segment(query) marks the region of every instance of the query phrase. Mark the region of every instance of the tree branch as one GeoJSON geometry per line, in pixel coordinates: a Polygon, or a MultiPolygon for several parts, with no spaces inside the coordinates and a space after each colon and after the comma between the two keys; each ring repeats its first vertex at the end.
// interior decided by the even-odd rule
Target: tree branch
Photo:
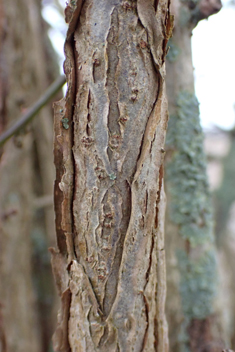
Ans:
{"type": "Polygon", "coordinates": [[[66,76],[62,75],[56,79],[48,88],[45,92],[32,107],[29,108],[22,116],[17,119],[16,123],[13,125],[7,130],[0,135],[0,147],[4,145],[6,141],[23,128],[34,118],[41,109],[42,107],[46,105],[57,92],[62,88],[66,81],[65,77],[66,76]]]}

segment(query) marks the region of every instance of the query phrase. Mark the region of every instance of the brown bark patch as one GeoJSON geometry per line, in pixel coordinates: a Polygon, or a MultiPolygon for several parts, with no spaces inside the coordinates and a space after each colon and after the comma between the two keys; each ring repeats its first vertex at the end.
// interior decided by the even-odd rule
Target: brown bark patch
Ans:
{"type": "Polygon", "coordinates": [[[215,317],[211,316],[204,319],[193,319],[190,324],[188,328],[188,332],[190,339],[190,350],[193,352],[220,352],[224,346],[219,334],[214,331],[215,327],[215,317]]]}

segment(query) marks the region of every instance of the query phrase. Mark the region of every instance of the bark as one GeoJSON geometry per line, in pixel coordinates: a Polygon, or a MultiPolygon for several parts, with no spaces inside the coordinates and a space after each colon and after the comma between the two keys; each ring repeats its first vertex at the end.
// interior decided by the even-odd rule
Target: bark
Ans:
{"type": "Polygon", "coordinates": [[[218,246],[219,247],[223,246],[226,235],[226,229],[227,231],[226,225],[228,224],[229,216],[229,212],[235,199],[235,191],[233,185],[234,171],[235,173],[234,166],[235,144],[235,134],[233,129],[230,133],[227,132],[229,140],[231,144],[230,149],[227,156],[223,159],[222,163],[223,173],[223,177],[222,182],[219,188],[215,192],[215,197],[216,219],[217,219],[216,226],[216,234],[218,246]]]}
{"type": "Polygon", "coordinates": [[[224,346],[221,337],[221,328],[216,314],[215,301],[217,293],[218,281],[216,252],[214,240],[212,210],[206,172],[206,161],[203,149],[203,137],[200,125],[198,104],[194,91],[194,81],[191,48],[191,40],[192,30],[200,20],[219,11],[221,5],[220,1],[203,1],[195,2],[174,0],[172,4],[172,11],[175,16],[175,25],[173,37],[169,44],[170,48],[167,63],[168,76],[167,85],[167,91],[169,98],[169,108],[170,116],[167,140],[167,151],[166,176],[167,184],[168,212],[166,231],[168,284],[167,313],[169,324],[169,333],[171,344],[171,351],[189,351],[193,352],[206,351],[221,351],[224,346]]]}
{"type": "MultiPolygon", "coordinates": [[[[47,351],[53,328],[53,320],[51,314],[53,306],[53,290],[49,258],[46,254],[47,250],[47,235],[53,237],[53,221],[45,220],[47,211],[40,209],[35,210],[35,197],[46,195],[52,197],[53,180],[52,127],[52,115],[51,108],[45,108],[39,120],[16,136],[5,145],[0,166],[0,213],[0,242],[1,259],[0,272],[0,300],[2,304],[0,324],[0,337],[2,341],[3,351],[30,351],[34,352],[47,351]],[[35,294],[35,283],[46,281],[45,289],[35,294]],[[37,254],[45,241],[43,258],[37,254]],[[37,272],[35,277],[34,268],[42,268],[42,273],[37,272]],[[32,249],[32,239],[38,246],[32,249]],[[43,326],[39,325],[43,317],[43,326]],[[34,274],[34,283],[32,279],[34,274]]],[[[47,86],[55,77],[55,73],[45,61],[49,56],[50,49],[45,43],[43,36],[46,32],[40,13],[40,0],[19,0],[15,6],[10,6],[6,0],[0,0],[0,31],[1,59],[0,88],[1,132],[14,123],[16,118],[39,97],[47,86]]],[[[50,215],[53,219],[53,206],[50,205],[50,215]]],[[[51,238],[49,245],[55,243],[51,238]]]]}
{"type": "Polygon", "coordinates": [[[52,265],[62,304],[57,328],[54,338],[54,351],[159,351],[164,352],[168,350],[167,329],[164,312],[165,296],[165,265],[163,231],[164,200],[163,177],[164,137],[167,124],[167,108],[164,79],[164,62],[167,42],[172,28],[172,19],[168,13],[168,2],[134,1],[106,1],[89,0],[85,1],[70,1],[65,11],[67,21],[69,25],[65,46],[66,60],[64,66],[68,82],[67,97],[55,104],[55,162],[56,166],[55,203],[58,252],[52,249],[52,265]]]}
{"type": "Polygon", "coordinates": [[[230,139],[231,146],[227,156],[222,160],[223,174],[222,182],[218,190],[215,191],[214,195],[216,207],[216,217],[217,221],[216,225],[216,236],[218,245],[221,283],[220,287],[221,311],[222,321],[225,328],[227,345],[234,349],[235,347],[235,301],[234,297],[235,287],[235,273],[234,269],[235,265],[235,221],[234,223],[235,215],[235,195],[233,183],[235,169],[234,168],[235,142],[234,130],[232,130],[227,138],[230,139]]]}
{"type": "MultiPolygon", "coordinates": [[[[1,189],[0,187],[1,211],[1,264],[0,271],[1,277],[0,294],[2,306],[2,322],[1,326],[4,330],[5,340],[5,351],[22,351],[30,350],[34,352],[40,351],[40,343],[37,322],[35,299],[31,279],[31,263],[30,228],[32,215],[30,205],[32,198],[32,174],[31,153],[32,139],[31,135],[26,134],[21,148],[17,148],[15,143],[20,143],[22,137],[18,137],[7,145],[1,160],[0,171],[1,189]]],[[[4,33],[1,44],[1,70],[2,90],[7,88],[7,92],[1,96],[4,108],[1,121],[4,127],[12,122],[18,113],[20,108],[25,102],[25,91],[28,87],[29,81],[29,71],[25,69],[29,63],[26,56],[29,43],[23,40],[27,32],[27,21],[25,21],[25,9],[21,1],[14,9],[2,0],[1,7],[3,18],[1,29],[4,33]]]]}

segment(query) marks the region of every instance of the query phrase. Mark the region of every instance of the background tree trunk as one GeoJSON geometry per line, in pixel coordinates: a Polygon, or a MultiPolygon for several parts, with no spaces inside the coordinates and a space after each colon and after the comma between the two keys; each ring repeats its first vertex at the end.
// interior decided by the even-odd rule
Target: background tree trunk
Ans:
{"type": "MultiPolygon", "coordinates": [[[[29,352],[48,351],[53,327],[52,311],[54,303],[54,290],[52,281],[49,256],[47,254],[47,247],[54,244],[53,236],[54,230],[53,220],[52,189],[54,175],[52,149],[52,115],[51,108],[44,108],[38,119],[31,126],[8,142],[4,148],[0,166],[0,219],[1,223],[0,248],[1,263],[0,268],[0,300],[2,304],[2,311],[0,327],[4,347],[3,351],[29,352]],[[47,208],[42,206],[42,200],[44,196],[51,199],[47,208]],[[35,292],[35,284],[37,289],[37,295],[35,292]]],[[[1,131],[11,125],[24,109],[30,106],[41,94],[58,73],[52,53],[52,49],[46,35],[46,28],[41,16],[41,5],[39,0],[19,0],[12,7],[8,1],[0,0],[0,48],[1,56],[0,79],[0,89],[1,131]]]]}
{"type": "Polygon", "coordinates": [[[221,351],[224,345],[221,339],[221,330],[216,314],[215,301],[218,285],[218,277],[213,227],[212,211],[206,173],[206,161],[203,149],[203,137],[200,125],[198,104],[194,91],[194,82],[191,49],[191,40],[192,30],[200,20],[214,13],[218,12],[221,7],[220,1],[201,1],[197,3],[174,0],[172,4],[172,11],[175,16],[175,25],[174,34],[169,44],[170,48],[167,63],[167,91],[169,98],[169,109],[170,113],[169,128],[167,139],[167,148],[168,156],[166,166],[167,194],[169,207],[166,229],[168,288],[167,313],[171,346],[170,351],[189,351],[193,352],[206,351],[221,351]]]}
{"type": "Polygon", "coordinates": [[[235,197],[234,182],[235,168],[234,164],[235,156],[235,135],[234,130],[221,133],[227,135],[227,139],[230,141],[230,148],[228,153],[222,161],[223,178],[220,187],[214,192],[214,196],[216,212],[216,217],[217,221],[216,225],[216,235],[219,255],[220,273],[221,282],[220,287],[221,315],[226,334],[226,340],[231,348],[235,349],[235,269],[235,197]]]}
{"type": "Polygon", "coordinates": [[[165,265],[163,233],[164,202],[163,177],[164,138],[167,122],[167,108],[164,86],[164,59],[172,25],[167,2],[144,0],[131,1],[109,0],[89,0],[85,1],[70,1],[65,12],[69,27],[65,44],[66,60],[64,65],[68,83],[67,97],[55,105],[55,160],[57,174],[55,188],[55,202],[58,252],[52,251],[53,268],[62,303],[58,327],[54,336],[54,351],[159,351],[164,352],[168,350],[167,333],[164,309],[165,297],[165,265]]]}

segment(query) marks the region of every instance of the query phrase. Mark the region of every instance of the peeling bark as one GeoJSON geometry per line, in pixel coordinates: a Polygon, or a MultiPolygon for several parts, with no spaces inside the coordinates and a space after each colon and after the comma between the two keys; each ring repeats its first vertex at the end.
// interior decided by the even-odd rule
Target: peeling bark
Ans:
{"type": "Polygon", "coordinates": [[[52,264],[62,303],[57,330],[54,336],[54,350],[61,351],[167,351],[167,330],[164,312],[165,292],[165,265],[162,217],[164,212],[163,170],[164,142],[167,120],[167,107],[164,78],[165,74],[164,63],[167,41],[171,33],[172,21],[166,1],[159,1],[155,11],[153,2],[144,0],[132,1],[102,1],[89,0],[85,1],[70,1],[65,10],[66,18],[69,25],[65,47],[66,58],[64,67],[68,83],[67,97],[55,104],[55,162],[56,168],[55,203],[58,252],[52,250],[52,264]]]}

